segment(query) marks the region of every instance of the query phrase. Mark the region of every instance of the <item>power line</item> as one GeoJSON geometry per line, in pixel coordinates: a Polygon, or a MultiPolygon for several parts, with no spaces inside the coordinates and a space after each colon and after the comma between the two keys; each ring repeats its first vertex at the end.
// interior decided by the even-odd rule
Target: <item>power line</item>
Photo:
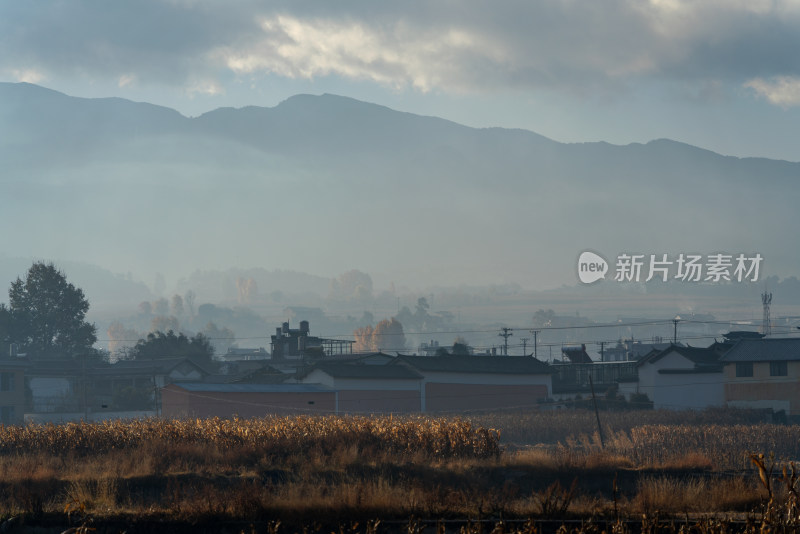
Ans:
{"type": "MultiPolygon", "coordinates": [[[[672,320],[652,320],[652,321],[605,323],[585,325],[561,326],[547,326],[537,327],[539,331],[553,331],[583,329],[610,328],[621,327],[646,326],[653,326],[670,324],[672,320]]],[[[388,332],[381,335],[434,335],[494,333],[497,329],[461,329],[457,330],[423,331],[418,332],[412,331],[405,331],[402,333],[394,333],[388,332]]],[[[234,337],[238,340],[265,339],[271,339],[271,335],[259,336],[234,337]]],[[[353,338],[353,333],[347,334],[328,334],[323,337],[330,338],[353,338]]],[[[98,339],[98,341],[109,342],[107,341],[136,342],[143,338],[138,338],[136,339],[98,339]]],[[[222,340],[231,339],[228,337],[204,337],[209,340],[222,340]]],[[[523,327],[512,327],[508,330],[514,330],[515,328],[524,329],[523,327]]],[[[718,322],[721,324],[729,324],[729,322],[718,322]]]]}

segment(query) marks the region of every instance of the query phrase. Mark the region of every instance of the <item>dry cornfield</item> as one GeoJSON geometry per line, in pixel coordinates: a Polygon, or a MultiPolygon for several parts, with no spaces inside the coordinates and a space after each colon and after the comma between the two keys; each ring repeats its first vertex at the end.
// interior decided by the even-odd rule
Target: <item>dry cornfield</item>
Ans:
{"type": "Polygon", "coordinates": [[[592,425],[594,414],[572,411],[565,413],[505,413],[466,418],[418,416],[309,416],[250,419],[167,420],[155,419],[57,425],[0,426],[0,522],[12,514],[59,519],[66,510],[73,516],[122,521],[132,517],[174,521],[239,520],[266,522],[279,518],[286,524],[300,525],[309,516],[332,523],[379,518],[386,524],[409,517],[446,518],[537,518],[541,520],[635,518],[650,512],[681,517],[688,513],[744,514],[755,509],[765,498],[748,455],[758,452],[771,453],[775,464],[798,457],[800,427],[756,423],[752,414],[735,412],[678,415],[671,413],[603,414],[605,449],[592,425]],[[549,436],[535,447],[521,448],[507,437],[525,435],[549,436]]]}
{"type": "Polygon", "coordinates": [[[770,454],[780,461],[800,460],[800,425],[780,425],[763,423],[764,416],[761,412],[730,409],[713,409],[699,412],[647,411],[601,413],[604,447],[597,429],[594,412],[583,410],[490,414],[473,416],[469,419],[475,424],[500,429],[503,444],[510,446],[550,445],[552,449],[572,458],[597,454],[601,449],[604,453],[626,458],[633,465],[641,467],[660,467],[679,464],[688,454],[698,459],[705,458],[710,467],[720,470],[751,469],[749,455],[755,453],[770,454]]]}
{"type": "Polygon", "coordinates": [[[133,449],[153,442],[174,445],[202,444],[215,446],[222,450],[236,448],[255,450],[263,454],[327,454],[346,446],[358,448],[366,453],[380,451],[396,454],[420,454],[434,458],[485,458],[498,456],[500,452],[498,431],[476,427],[466,420],[411,416],[402,418],[341,416],[294,416],[253,419],[207,419],[177,420],[149,419],[145,420],[15,426],[0,426],[0,454],[12,454],[21,452],[59,454],[65,453],[100,454],[115,450],[133,449]]]}

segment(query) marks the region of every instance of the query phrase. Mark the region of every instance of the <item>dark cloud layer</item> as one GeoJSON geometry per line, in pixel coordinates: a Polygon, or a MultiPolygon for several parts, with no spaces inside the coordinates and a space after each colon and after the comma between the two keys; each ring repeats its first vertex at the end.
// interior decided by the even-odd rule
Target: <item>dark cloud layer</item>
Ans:
{"type": "Polygon", "coordinates": [[[64,76],[114,79],[121,83],[159,84],[213,92],[225,78],[267,75],[312,79],[329,75],[378,83],[387,87],[480,93],[500,88],[547,88],[572,91],[611,91],[634,80],[662,80],[706,84],[711,80],[750,88],[771,101],[785,105],[800,103],[800,6],[795,2],[653,0],[649,3],[630,0],[514,2],[494,3],[459,1],[385,3],[308,1],[275,3],[245,2],[227,3],[198,1],[70,2],[50,1],[0,4],[0,74],[7,79],[64,76]]]}

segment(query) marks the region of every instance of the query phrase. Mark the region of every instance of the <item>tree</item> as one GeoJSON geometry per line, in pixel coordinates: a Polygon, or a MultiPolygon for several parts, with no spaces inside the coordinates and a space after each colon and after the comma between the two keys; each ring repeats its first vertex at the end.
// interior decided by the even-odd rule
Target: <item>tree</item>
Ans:
{"type": "Polygon", "coordinates": [[[180,330],[180,322],[173,316],[156,315],[152,318],[150,324],[150,332],[156,332],[160,331],[162,332],[180,330]]]}
{"type": "Polygon", "coordinates": [[[374,350],[372,343],[373,339],[373,334],[374,328],[370,325],[366,325],[366,326],[358,328],[354,332],[355,343],[353,349],[356,352],[368,352],[374,350]]]}
{"type": "Polygon", "coordinates": [[[12,321],[12,316],[10,311],[4,304],[0,304],[0,354],[4,355],[9,353],[9,346],[12,340],[12,334],[13,330],[12,321]]]}
{"type": "Polygon", "coordinates": [[[420,318],[421,321],[423,321],[427,318],[430,307],[426,298],[423,297],[418,298],[415,313],[416,316],[420,318]]]}
{"type": "Polygon", "coordinates": [[[467,341],[462,337],[458,335],[454,341],[451,351],[452,356],[453,355],[467,356],[471,354],[471,349],[467,341]]]}
{"type": "Polygon", "coordinates": [[[162,297],[153,302],[152,311],[157,315],[166,316],[169,312],[169,305],[168,300],[162,297]]]}
{"type": "Polygon", "coordinates": [[[336,279],[331,280],[329,298],[333,300],[347,300],[364,301],[372,298],[373,286],[371,277],[367,274],[357,270],[351,270],[342,274],[336,279]]]}
{"type": "Polygon", "coordinates": [[[152,315],[152,307],[151,303],[147,301],[144,301],[139,304],[139,308],[140,314],[145,315],[143,316],[148,316],[152,315]]]}
{"type": "Polygon", "coordinates": [[[220,328],[212,321],[209,321],[201,332],[214,348],[216,353],[221,354],[227,352],[230,347],[234,345],[235,341],[235,333],[230,329],[226,327],[220,328]]]}
{"type": "Polygon", "coordinates": [[[132,358],[138,360],[155,360],[171,358],[188,358],[201,365],[211,363],[214,352],[214,348],[203,334],[198,334],[190,338],[182,333],[177,335],[171,330],[166,333],[159,331],[148,334],[146,339],[140,339],[131,351],[132,358]]]}
{"type": "Polygon", "coordinates": [[[93,352],[92,345],[97,341],[95,325],[84,320],[89,304],[82,290],[67,281],[65,275],[51,263],[36,262],[29,269],[24,279],[17,278],[11,285],[9,292],[9,309],[13,330],[10,341],[18,343],[28,352],[43,355],[71,356],[93,352]]]}
{"type": "Polygon", "coordinates": [[[107,335],[109,339],[108,344],[108,349],[113,360],[127,359],[129,353],[141,336],[136,330],[127,328],[120,321],[114,321],[109,326],[107,330],[107,335]]]}
{"type": "Polygon", "coordinates": [[[358,352],[377,351],[402,351],[407,346],[402,324],[395,318],[381,320],[374,328],[370,325],[358,328],[353,333],[355,340],[354,351],[358,352]]]}
{"type": "Polygon", "coordinates": [[[384,319],[377,324],[372,335],[372,344],[375,349],[382,350],[401,351],[405,349],[406,343],[403,327],[401,323],[394,317],[389,320],[384,319]]]}
{"type": "Polygon", "coordinates": [[[178,294],[174,294],[171,299],[171,304],[170,302],[171,307],[172,315],[178,317],[183,316],[184,312],[184,301],[182,297],[178,294]]]}
{"type": "Polygon", "coordinates": [[[258,291],[257,283],[255,279],[251,277],[248,278],[238,277],[236,282],[238,297],[238,304],[251,304],[255,299],[257,297],[258,291]]]}
{"type": "Polygon", "coordinates": [[[195,313],[195,308],[196,296],[195,292],[191,290],[187,290],[184,296],[184,302],[188,310],[190,317],[193,317],[195,313]]]}

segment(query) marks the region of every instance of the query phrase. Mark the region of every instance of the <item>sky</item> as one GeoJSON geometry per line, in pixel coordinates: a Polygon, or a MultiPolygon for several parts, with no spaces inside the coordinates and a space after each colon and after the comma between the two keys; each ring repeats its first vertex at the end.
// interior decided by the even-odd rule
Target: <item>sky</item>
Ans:
{"type": "Polygon", "coordinates": [[[177,0],[143,0],[124,2],[44,0],[0,3],[0,81],[27,81],[79,97],[119,97],[171,107],[190,117],[221,107],[272,106],[297,93],[344,95],[418,114],[438,116],[471,126],[524,128],[563,142],[606,141],[617,145],[668,138],[733,156],[800,160],[800,0],[604,0],[581,2],[570,0],[479,2],[469,0],[388,2],[299,0],[290,2],[177,0]]]}

